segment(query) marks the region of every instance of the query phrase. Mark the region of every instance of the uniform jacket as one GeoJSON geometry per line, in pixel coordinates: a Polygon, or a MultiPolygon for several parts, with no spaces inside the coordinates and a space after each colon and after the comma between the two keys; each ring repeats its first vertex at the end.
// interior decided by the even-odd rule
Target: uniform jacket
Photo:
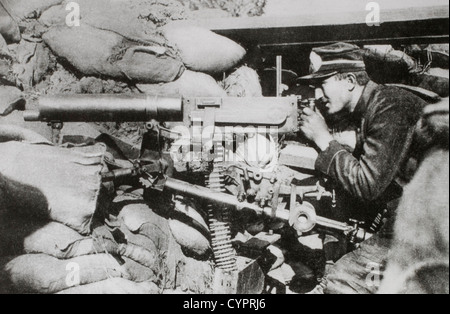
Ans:
{"type": "Polygon", "coordinates": [[[411,154],[413,140],[416,127],[426,104],[422,99],[402,89],[380,85],[370,81],[366,86],[352,116],[357,130],[357,143],[355,151],[352,153],[336,141],[332,141],[328,149],[320,154],[316,162],[316,169],[330,177],[347,193],[357,201],[364,203],[379,201],[388,201],[401,195],[401,188],[395,183],[411,154]]]}

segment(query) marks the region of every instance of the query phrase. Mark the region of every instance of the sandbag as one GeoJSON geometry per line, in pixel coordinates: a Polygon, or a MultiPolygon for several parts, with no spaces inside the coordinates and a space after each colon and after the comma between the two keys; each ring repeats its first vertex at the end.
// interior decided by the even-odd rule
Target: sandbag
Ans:
{"type": "Polygon", "coordinates": [[[61,26],[66,24],[66,19],[69,12],[69,11],[66,10],[66,6],[64,5],[57,5],[48,9],[42,13],[39,19],[39,22],[43,25],[47,27],[49,27],[59,25],[61,26]]]}
{"type": "Polygon", "coordinates": [[[6,198],[1,187],[6,183],[0,173],[0,256],[19,256],[25,254],[24,246],[24,242],[27,237],[47,224],[49,222],[37,219],[24,219],[23,217],[19,217],[7,212],[3,206],[2,199],[6,198]]]}
{"type": "Polygon", "coordinates": [[[115,33],[99,30],[86,25],[82,25],[79,27],[70,28],[66,27],[56,27],[52,28],[46,33],[43,36],[44,41],[53,51],[56,55],[67,60],[71,64],[78,70],[86,75],[107,75],[116,78],[122,77],[120,70],[113,66],[108,60],[114,47],[121,45],[123,38],[115,33]]]}
{"type": "Polygon", "coordinates": [[[47,144],[51,144],[47,139],[35,132],[24,128],[18,127],[14,125],[0,125],[0,143],[2,142],[15,141],[33,143],[37,144],[41,144],[45,143],[47,144]]]}
{"type": "Polygon", "coordinates": [[[120,231],[122,232],[127,244],[132,244],[139,247],[143,248],[151,252],[155,251],[159,244],[152,239],[151,239],[146,236],[139,234],[135,234],[133,233],[122,223],[120,227],[120,231]]]}
{"type": "MultiPolygon", "coordinates": [[[[14,140],[19,141],[24,141],[32,143],[50,143],[52,136],[52,130],[47,124],[39,122],[28,122],[24,121],[23,116],[23,112],[17,110],[12,112],[5,116],[0,115],[0,124],[3,127],[1,136],[2,138],[1,142],[14,140]],[[8,126],[14,126],[11,128],[8,126]],[[31,135],[32,132],[35,135],[31,135]]],[[[11,109],[10,105],[8,109],[11,109]]]]}
{"type": "Polygon", "coordinates": [[[448,69],[438,68],[431,68],[426,72],[429,74],[433,76],[441,77],[449,79],[450,77],[450,73],[448,69]]]}
{"type": "Polygon", "coordinates": [[[441,97],[449,97],[449,79],[444,77],[436,76],[425,74],[415,74],[410,77],[408,81],[409,85],[415,86],[429,90],[437,94],[441,97]]]}
{"type": "Polygon", "coordinates": [[[105,76],[121,80],[130,80],[143,83],[151,83],[170,82],[180,77],[184,71],[184,67],[182,63],[166,55],[164,48],[158,47],[142,47],[131,44],[123,37],[113,32],[105,31],[84,24],[79,27],[54,27],[44,34],[43,38],[57,56],[66,60],[82,73],[88,76],[105,76]]]}
{"type": "Polygon", "coordinates": [[[170,230],[175,239],[181,246],[187,254],[196,257],[207,257],[211,252],[211,248],[209,238],[209,230],[208,226],[200,214],[195,210],[194,205],[186,199],[180,197],[175,199],[175,211],[172,215],[172,217],[169,221],[170,230]]]}
{"type": "Polygon", "coordinates": [[[10,281],[7,274],[4,270],[5,266],[12,260],[16,257],[14,256],[1,256],[0,254],[0,293],[1,295],[8,294],[12,294],[15,292],[11,282],[10,281]]]}
{"type": "Polygon", "coordinates": [[[127,78],[133,81],[145,83],[152,83],[171,82],[179,78],[185,70],[183,64],[179,61],[171,57],[166,48],[158,47],[134,46],[127,49],[122,59],[117,61],[116,65],[125,76],[127,78]]]}
{"type": "Polygon", "coordinates": [[[25,100],[22,92],[18,89],[14,87],[10,86],[0,86],[0,116],[5,116],[9,114],[15,110],[25,110],[25,100]]]}
{"type": "Polygon", "coordinates": [[[194,256],[204,256],[210,253],[211,248],[209,240],[202,233],[197,230],[178,220],[174,219],[170,219],[169,222],[170,229],[173,235],[179,244],[187,251],[189,255],[194,256]]]}
{"type": "Polygon", "coordinates": [[[242,66],[226,78],[222,83],[222,85],[226,92],[229,97],[261,97],[263,96],[261,83],[258,75],[256,71],[246,66],[242,66]]]}
{"type": "Polygon", "coordinates": [[[89,238],[82,236],[75,231],[61,224],[52,222],[27,236],[24,241],[24,251],[28,254],[35,254],[42,253],[61,259],[68,259],[76,257],[94,254],[105,253],[116,255],[120,254],[118,245],[111,240],[93,236],[89,238]]]}
{"type": "MultiPolygon", "coordinates": [[[[152,252],[167,251],[168,247],[169,239],[173,236],[176,240],[187,252],[197,257],[204,257],[210,253],[210,248],[208,227],[203,219],[193,207],[181,198],[174,201],[173,205],[168,205],[154,204],[155,209],[167,212],[167,208],[159,208],[166,206],[172,206],[169,220],[156,214],[144,203],[140,204],[135,202],[124,206],[118,217],[123,222],[126,227],[123,231],[128,241],[131,243],[144,248],[152,252]]],[[[122,197],[116,198],[115,202],[124,198],[122,197]]]]}
{"type": "Polygon", "coordinates": [[[124,205],[118,217],[132,234],[128,232],[124,232],[130,242],[145,248],[151,252],[167,250],[170,233],[168,226],[168,221],[164,218],[156,214],[143,200],[132,203],[133,202],[128,202],[123,198],[117,198],[113,201],[117,204],[120,199],[122,199],[124,205]],[[144,237],[148,239],[139,238],[144,237]]]}
{"type": "Polygon", "coordinates": [[[31,219],[36,217],[59,222],[85,235],[89,234],[92,220],[97,208],[101,185],[102,159],[106,149],[102,144],[86,148],[66,149],[44,145],[37,145],[15,142],[0,143],[0,174],[6,179],[2,190],[4,199],[0,201],[7,210],[31,219]]]}
{"type": "Polygon", "coordinates": [[[365,46],[365,50],[364,61],[366,65],[366,69],[371,79],[380,84],[391,83],[400,83],[417,69],[417,62],[412,57],[401,51],[393,49],[391,45],[383,46],[376,46],[365,46]]]}
{"type": "Polygon", "coordinates": [[[38,16],[40,15],[42,11],[52,6],[60,4],[64,0],[1,0],[3,5],[13,17],[17,20],[22,20],[26,18],[38,16]]]}
{"type": "Polygon", "coordinates": [[[164,84],[138,84],[137,87],[143,92],[147,94],[158,95],[181,95],[185,97],[226,97],[226,93],[211,76],[203,73],[186,70],[180,78],[176,81],[164,84]]]}
{"type": "Polygon", "coordinates": [[[41,254],[32,254],[18,257],[13,260],[6,265],[5,270],[15,289],[21,292],[28,293],[50,294],[59,292],[73,287],[77,285],[85,285],[105,280],[111,278],[128,278],[128,275],[115,259],[111,256],[104,254],[95,255],[80,257],[68,260],[59,260],[53,257],[41,254]],[[77,273],[80,281],[76,280],[77,273]]]}
{"type": "Polygon", "coordinates": [[[131,259],[126,257],[121,258],[126,262],[123,265],[123,267],[129,276],[128,279],[134,282],[140,283],[145,282],[153,282],[158,283],[158,276],[163,275],[163,271],[158,271],[160,270],[154,271],[157,269],[157,265],[151,268],[149,268],[131,259]]]}
{"type": "Polygon", "coordinates": [[[413,57],[418,60],[420,60],[421,64],[428,65],[434,68],[435,67],[449,69],[449,44],[431,44],[425,47],[417,45],[411,45],[406,47],[406,52],[413,57]]]}
{"type": "Polygon", "coordinates": [[[34,86],[40,82],[48,72],[51,65],[49,49],[41,43],[35,43],[22,40],[18,46],[16,54],[17,62],[13,68],[13,72],[16,79],[16,85],[22,89],[26,90],[34,86]]]}
{"type": "Polygon", "coordinates": [[[0,35],[2,35],[8,44],[9,43],[16,43],[20,41],[21,37],[21,36],[18,24],[14,20],[9,13],[9,11],[5,8],[4,4],[5,0],[1,0],[3,1],[0,1],[0,35]]]}
{"type": "Polygon", "coordinates": [[[185,256],[182,251],[180,246],[172,237],[167,251],[159,252],[160,256],[156,259],[154,264],[149,266],[149,262],[152,260],[148,252],[136,246],[125,245],[121,247],[122,258],[125,262],[124,267],[129,275],[131,280],[137,282],[146,282],[150,281],[155,282],[161,289],[172,287],[182,287],[182,291],[189,291],[195,293],[209,293],[212,286],[213,270],[212,263],[200,261],[185,256]]]}
{"type": "Polygon", "coordinates": [[[187,68],[196,71],[211,74],[215,74],[224,72],[236,66],[244,57],[246,53],[245,49],[233,41],[227,38],[214,33],[212,31],[184,23],[172,22],[162,28],[162,32],[169,44],[178,49],[182,59],[187,68]]]}
{"type": "Polygon", "coordinates": [[[159,289],[157,285],[153,283],[149,282],[136,283],[129,280],[124,279],[120,278],[114,278],[103,281],[95,283],[77,287],[58,292],[58,294],[88,295],[96,294],[97,295],[108,294],[106,295],[115,294],[136,294],[140,295],[153,294],[159,294],[159,289]]]}
{"type": "Polygon", "coordinates": [[[163,255],[163,251],[157,252],[151,252],[141,247],[131,244],[121,244],[119,247],[119,252],[120,256],[126,257],[148,268],[153,269],[160,263],[164,260],[163,255]]]}

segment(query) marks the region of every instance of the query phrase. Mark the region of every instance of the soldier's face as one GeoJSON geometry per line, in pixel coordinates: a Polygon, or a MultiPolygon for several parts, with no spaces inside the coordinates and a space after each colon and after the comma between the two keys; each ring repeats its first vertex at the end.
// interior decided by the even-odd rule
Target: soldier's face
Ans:
{"type": "Polygon", "coordinates": [[[350,94],[348,89],[347,80],[340,80],[337,76],[333,76],[323,81],[316,86],[316,98],[318,99],[322,98],[325,104],[324,109],[328,115],[332,115],[341,112],[346,109],[350,100],[350,94]]]}

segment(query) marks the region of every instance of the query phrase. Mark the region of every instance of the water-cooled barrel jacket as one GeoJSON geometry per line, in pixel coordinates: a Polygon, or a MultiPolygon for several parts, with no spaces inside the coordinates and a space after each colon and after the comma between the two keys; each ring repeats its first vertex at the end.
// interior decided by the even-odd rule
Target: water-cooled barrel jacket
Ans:
{"type": "Polygon", "coordinates": [[[370,81],[366,86],[352,116],[357,127],[357,146],[353,153],[348,152],[342,145],[335,141],[331,142],[329,148],[320,154],[316,164],[316,169],[332,178],[336,183],[353,197],[362,202],[371,202],[385,198],[401,173],[411,153],[411,148],[417,123],[421,116],[426,103],[420,98],[402,89],[380,85],[370,81]]]}

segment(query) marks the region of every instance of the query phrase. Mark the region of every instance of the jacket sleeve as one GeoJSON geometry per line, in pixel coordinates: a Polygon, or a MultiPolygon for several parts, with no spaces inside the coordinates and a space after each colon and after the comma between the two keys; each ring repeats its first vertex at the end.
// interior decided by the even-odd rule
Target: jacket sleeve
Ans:
{"type": "Polygon", "coordinates": [[[403,106],[387,99],[380,99],[374,105],[374,111],[367,116],[366,129],[362,156],[358,160],[336,141],[331,142],[329,148],[320,154],[316,162],[316,169],[327,175],[339,183],[351,195],[362,201],[372,201],[381,196],[395,178],[403,161],[407,154],[412,141],[416,122],[407,111],[407,106],[403,106]]]}

